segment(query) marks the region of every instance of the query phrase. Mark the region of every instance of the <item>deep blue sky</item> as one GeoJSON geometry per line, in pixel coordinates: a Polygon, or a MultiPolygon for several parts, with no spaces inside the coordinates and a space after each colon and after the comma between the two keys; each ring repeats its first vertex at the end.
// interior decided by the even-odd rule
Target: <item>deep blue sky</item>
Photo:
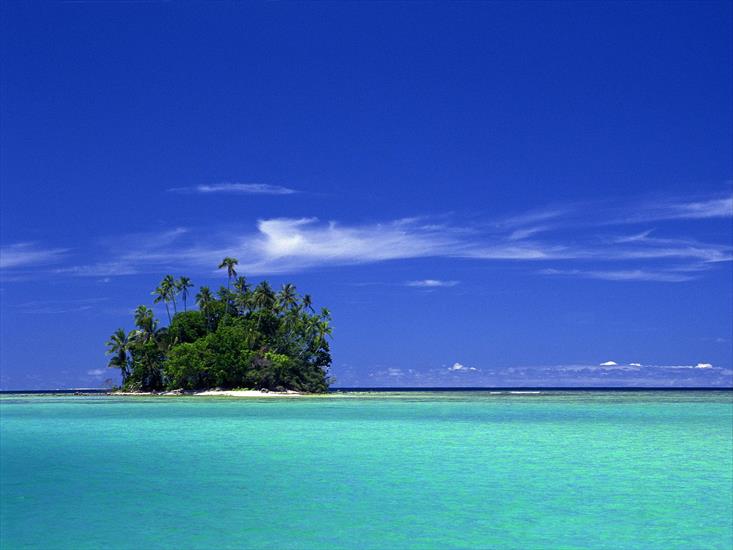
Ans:
{"type": "Polygon", "coordinates": [[[131,309],[150,300],[150,291],[165,273],[188,274],[199,284],[217,285],[226,281],[215,265],[226,253],[239,257],[241,272],[254,280],[292,281],[334,312],[333,371],[340,385],[732,385],[732,308],[733,48],[731,3],[250,3],[2,3],[1,235],[2,253],[0,389],[99,386],[114,373],[105,369],[104,340],[118,326],[131,328],[131,309]]]}

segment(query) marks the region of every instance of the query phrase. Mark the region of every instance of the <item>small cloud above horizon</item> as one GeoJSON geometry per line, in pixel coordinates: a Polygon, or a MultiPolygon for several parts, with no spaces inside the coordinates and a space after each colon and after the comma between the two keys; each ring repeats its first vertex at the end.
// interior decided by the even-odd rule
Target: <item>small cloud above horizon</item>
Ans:
{"type": "Polygon", "coordinates": [[[461,371],[465,372],[470,371],[477,371],[478,369],[474,367],[467,367],[459,362],[455,362],[452,366],[448,368],[448,370],[453,372],[457,371],[461,371]]]}
{"type": "Polygon", "coordinates": [[[226,182],[215,184],[202,184],[188,187],[172,188],[168,189],[169,192],[188,194],[194,193],[199,194],[239,194],[262,195],[286,195],[298,193],[295,189],[277,185],[258,183],[232,183],[226,182]]]}
{"type": "Polygon", "coordinates": [[[607,361],[602,363],[598,366],[616,366],[619,364],[614,361],[607,361]]]}
{"type": "Polygon", "coordinates": [[[460,281],[450,280],[426,279],[422,280],[418,280],[408,281],[405,286],[424,288],[429,288],[452,287],[458,285],[460,281]]]}

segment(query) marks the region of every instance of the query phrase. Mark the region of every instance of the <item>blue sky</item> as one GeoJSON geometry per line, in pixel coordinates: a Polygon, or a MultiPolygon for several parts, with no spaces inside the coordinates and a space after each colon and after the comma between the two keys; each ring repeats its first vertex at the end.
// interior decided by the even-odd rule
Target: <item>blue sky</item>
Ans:
{"type": "Polygon", "coordinates": [[[0,388],[98,387],[114,374],[105,368],[104,340],[118,326],[131,328],[131,309],[150,300],[150,292],[165,273],[187,274],[198,284],[218,285],[226,280],[214,267],[225,254],[239,257],[241,272],[254,280],[291,281],[334,312],[333,371],[339,386],[582,385],[733,385],[732,171],[733,163],[733,17],[730,3],[155,3],[4,3],[2,7],[1,260],[0,388]]]}

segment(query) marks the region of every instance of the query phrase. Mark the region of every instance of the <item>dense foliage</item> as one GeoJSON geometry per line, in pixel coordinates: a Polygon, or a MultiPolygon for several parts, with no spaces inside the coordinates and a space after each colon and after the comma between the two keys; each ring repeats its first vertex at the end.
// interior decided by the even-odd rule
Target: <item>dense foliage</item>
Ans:
{"type": "Polygon", "coordinates": [[[216,387],[325,392],[329,384],[328,371],[331,361],[327,338],[331,333],[329,312],[325,308],[316,314],[309,295],[298,296],[293,284],[286,284],[276,293],[265,280],[252,289],[244,276],[236,276],[237,259],[225,258],[219,267],[227,269],[228,281],[226,287],[221,287],[215,297],[207,286],[202,286],[195,297],[199,309],[189,310],[187,306],[192,286],[189,278],[167,275],[153,293],[155,303],[164,302],[169,323],[167,327],[161,327],[150,308],[142,305],[136,309],[134,319],[136,328],[129,332],[119,328],[108,341],[109,366],[120,369],[124,390],[205,389],[216,387]],[[184,311],[178,311],[179,298],[184,311]]]}

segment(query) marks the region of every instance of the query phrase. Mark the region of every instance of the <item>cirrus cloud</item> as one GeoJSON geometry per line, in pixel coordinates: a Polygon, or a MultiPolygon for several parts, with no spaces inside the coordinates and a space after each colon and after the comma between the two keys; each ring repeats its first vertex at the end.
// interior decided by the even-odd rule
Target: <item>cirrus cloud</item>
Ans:
{"type": "Polygon", "coordinates": [[[178,193],[219,194],[236,194],[259,195],[288,195],[297,193],[296,190],[283,186],[260,183],[233,183],[225,182],[214,184],[204,184],[188,187],[171,188],[167,191],[178,193]]]}

